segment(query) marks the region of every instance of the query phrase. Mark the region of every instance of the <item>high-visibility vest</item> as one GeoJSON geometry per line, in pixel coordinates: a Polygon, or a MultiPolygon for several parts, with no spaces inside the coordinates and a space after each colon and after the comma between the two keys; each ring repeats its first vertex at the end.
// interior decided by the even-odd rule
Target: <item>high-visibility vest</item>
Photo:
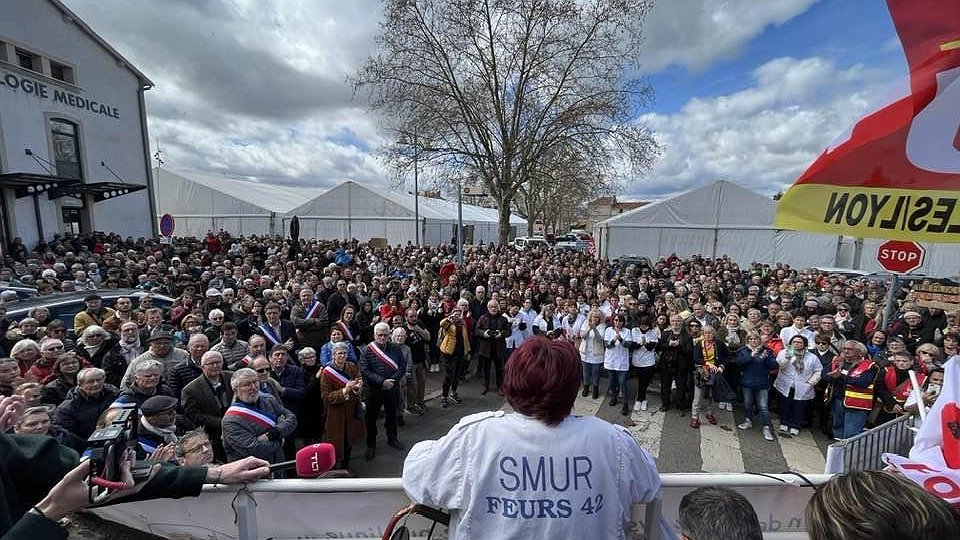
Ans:
{"type": "MultiPolygon", "coordinates": [[[[874,385],[876,378],[875,376],[866,388],[854,387],[848,383],[845,387],[843,405],[848,408],[868,411],[872,409],[874,396],[874,385]]],[[[871,359],[865,359],[854,367],[848,374],[848,378],[854,378],[858,377],[875,365],[871,359]]]]}

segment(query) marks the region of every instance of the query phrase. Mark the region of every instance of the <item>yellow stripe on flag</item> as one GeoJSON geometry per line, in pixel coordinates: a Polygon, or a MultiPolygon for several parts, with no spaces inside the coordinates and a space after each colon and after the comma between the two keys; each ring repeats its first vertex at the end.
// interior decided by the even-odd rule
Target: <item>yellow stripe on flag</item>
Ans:
{"type": "Polygon", "coordinates": [[[779,201],[774,226],[780,229],[820,232],[860,237],[947,243],[960,243],[960,192],[944,190],[916,190],[816,184],[799,184],[791,187],[779,201]]]}
{"type": "Polygon", "coordinates": [[[960,49],[960,39],[956,40],[945,43],[940,46],[940,51],[947,51],[956,49],[960,49]]]}

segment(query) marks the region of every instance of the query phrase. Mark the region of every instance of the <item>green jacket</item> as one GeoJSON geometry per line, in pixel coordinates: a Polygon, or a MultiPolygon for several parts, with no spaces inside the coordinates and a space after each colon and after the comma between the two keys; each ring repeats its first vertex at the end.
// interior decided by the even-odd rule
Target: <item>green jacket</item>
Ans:
{"type": "MultiPolygon", "coordinates": [[[[49,436],[0,434],[0,536],[0,540],[62,540],[68,537],[65,531],[55,522],[26,511],[41,501],[57,482],[78,464],[79,456],[74,450],[61,445],[49,436]]],[[[174,465],[164,465],[149,483],[134,496],[119,499],[109,504],[160,498],[179,498],[185,496],[198,496],[202,488],[206,474],[206,467],[181,467],[174,465]]]]}

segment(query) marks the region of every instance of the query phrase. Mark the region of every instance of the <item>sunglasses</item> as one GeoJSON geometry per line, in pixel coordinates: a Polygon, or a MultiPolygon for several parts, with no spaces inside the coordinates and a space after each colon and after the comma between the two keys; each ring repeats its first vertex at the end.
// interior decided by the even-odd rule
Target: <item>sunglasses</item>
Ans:
{"type": "Polygon", "coordinates": [[[262,373],[269,372],[270,370],[270,368],[262,368],[254,370],[258,373],[262,373]]]}

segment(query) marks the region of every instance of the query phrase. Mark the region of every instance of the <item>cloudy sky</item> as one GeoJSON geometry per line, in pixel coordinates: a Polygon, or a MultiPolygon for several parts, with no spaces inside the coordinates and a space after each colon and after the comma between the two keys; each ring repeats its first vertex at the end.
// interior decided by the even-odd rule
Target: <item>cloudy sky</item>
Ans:
{"type": "MultiPolygon", "coordinates": [[[[374,153],[382,141],[375,115],[366,110],[345,81],[371,52],[380,17],[378,0],[65,0],[66,4],[157,84],[147,95],[152,146],[159,140],[167,167],[223,173],[292,185],[327,188],[347,179],[385,185],[384,168],[374,153]]],[[[651,173],[631,184],[624,198],[655,199],[724,178],[771,195],[792,182],[812,159],[859,116],[894,95],[905,79],[906,66],[884,0],[725,0],[659,0],[649,19],[643,64],[656,93],[656,102],[642,118],[655,132],[665,151],[651,173]]]]}

